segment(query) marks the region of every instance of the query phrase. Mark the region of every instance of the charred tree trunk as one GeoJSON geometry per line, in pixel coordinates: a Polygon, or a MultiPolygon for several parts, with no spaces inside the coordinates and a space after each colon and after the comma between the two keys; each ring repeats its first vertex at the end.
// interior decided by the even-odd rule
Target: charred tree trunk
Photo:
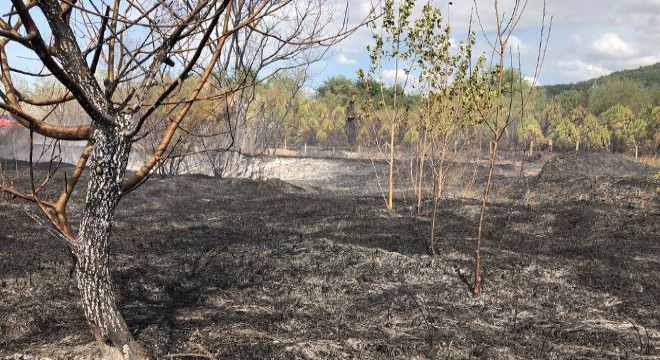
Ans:
{"type": "Polygon", "coordinates": [[[354,149],[356,143],[357,135],[357,126],[355,122],[356,118],[355,103],[355,96],[353,96],[349,102],[346,113],[347,122],[346,120],[347,130],[347,137],[348,145],[350,149],[354,149]]]}
{"type": "Polygon", "coordinates": [[[110,128],[97,127],[93,134],[93,144],[90,157],[90,175],[86,197],[86,204],[84,209],[78,237],[78,247],[77,281],[81,296],[83,311],[102,352],[102,359],[122,360],[147,358],[144,348],[134,340],[123,317],[116,307],[115,295],[109,270],[109,240],[111,236],[114,211],[121,194],[121,183],[126,168],[131,147],[131,140],[125,136],[127,125],[110,128]]]}

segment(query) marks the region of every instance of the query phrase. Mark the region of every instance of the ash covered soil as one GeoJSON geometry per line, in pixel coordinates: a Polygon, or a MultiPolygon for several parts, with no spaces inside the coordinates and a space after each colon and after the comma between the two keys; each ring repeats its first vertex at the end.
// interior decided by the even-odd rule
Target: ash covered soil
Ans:
{"type": "MultiPolygon", "coordinates": [[[[267,171],[282,178],[260,181],[190,176],[156,178],[123,199],[117,211],[110,263],[120,306],[134,335],[160,359],[203,359],[580,359],[605,358],[657,359],[660,355],[660,202],[650,180],[657,169],[634,163],[623,157],[603,154],[554,154],[524,165],[506,162],[498,166],[487,218],[483,248],[483,296],[476,300],[470,296],[476,228],[485,164],[455,164],[451,170],[460,177],[452,182],[440,206],[438,256],[434,263],[426,253],[430,221],[429,202],[420,216],[413,211],[411,190],[399,190],[393,215],[384,211],[382,198],[373,179],[373,165],[370,161],[290,159],[267,171]]],[[[2,197],[0,211],[0,358],[90,359],[97,356],[94,340],[82,315],[70,261],[62,245],[26,214],[35,211],[34,205],[2,197]]],[[[70,212],[73,222],[80,219],[80,193],[70,212]]]]}

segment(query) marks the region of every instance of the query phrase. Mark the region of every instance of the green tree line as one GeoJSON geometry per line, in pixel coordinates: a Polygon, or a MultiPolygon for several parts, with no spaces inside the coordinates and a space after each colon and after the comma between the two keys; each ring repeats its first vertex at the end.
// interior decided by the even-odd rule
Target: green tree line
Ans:
{"type": "MultiPolygon", "coordinates": [[[[566,88],[553,96],[553,87],[538,87],[531,89],[531,84],[515,69],[505,69],[504,97],[508,97],[507,107],[512,122],[501,140],[501,147],[507,150],[534,151],[551,142],[556,151],[591,151],[625,153],[634,156],[657,156],[660,152],[660,84],[651,84],[621,76],[614,76],[591,82],[588,88],[566,88]]],[[[341,75],[328,78],[313,91],[294,91],[301,86],[297,74],[282,72],[255,87],[255,98],[248,121],[269,132],[270,146],[333,146],[340,147],[373,146],[387,141],[389,129],[384,109],[392,106],[393,94],[397,94],[397,105],[402,111],[402,123],[397,128],[396,143],[402,146],[415,146],[428,126],[425,111],[428,103],[423,94],[412,89],[405,91],[401,85],[383,87],[374,80],[361,80],[341,75]]],[[[455,137],[465,147],[477,147],[486,129],[478,127],[485,124],[462,121],[455,137]]],[[[206,114],[214,114],[214,88],[208,86],[202,93],[210,100],[196,105],[187,123],[191,129],[206,114]]],[[[52,91],[52,83],[42,82],[25,91],[36,93],[52,91]]],[[[76,117],[64,108],[59,117],[64,121],[76,117]]]]}
{"type": "MultiPolygon", "coordinates": [[[[660,93],[658,85],[650,86],[640,81],[617,77],[594,83],[584,91],[572,88],[553,95],[544,87],[531,89],[531,84],[515,69],[505,69],[504,92],[511,124],[502,139],[501,148],[509,150],[538,150],[542,144],[552,143],[554,149],[562,151],[605,151],[635,155],[656,155],[660,149],[660,93]]],[[[397,128],[397,144],[410,145],[420,137],[420,124],[424,124],[424,97],[412,91],[404,91],[401,86],[380,88],[379,84],[371,84],[341,75],[326,79],[314,92],[299,92],[292,103],[282,99],[287,82],[287,75],[283,74],[264,83],[257,89],[257,97],[263,105],[254,109],[263,109],[267,103],[270,111],[282,113],[278,142],[292,145],[351,146],[349,118],[355,122],[356,143],[367,146],[386,140],[388,128],[381,110],[386,107],[396,90],[400,109],[404,112],[402,125],[397,128]]],[[[458,137],[470,146],[476,146],[484,129],[462,126],[458,137]]]]}

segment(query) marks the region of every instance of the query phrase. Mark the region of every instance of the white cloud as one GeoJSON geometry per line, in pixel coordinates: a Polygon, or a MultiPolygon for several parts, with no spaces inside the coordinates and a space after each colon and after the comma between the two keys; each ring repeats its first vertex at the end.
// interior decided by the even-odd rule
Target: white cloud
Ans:
{"type": "MultiPolygon", "coordinates": [[[[615,32],[610,32],[604,34],[592,42],[585,50],[580,58],[585,61],[585,64],[597,64],[604,69],[611,71],[616,71],[650,65],[660,62],[660,53],[656,48],[645,46],[639,42],[635,43],[634,41],[629,42],[622,40],[615,32]]],[[[586,69],[594,70],[593,65],[591,68],[582,66],[586,69]]]]}
{"type": "Polygon", "coordinates": [[[626,5],[632,9],[638,11],[660,10],[660,0],[627,0],[626,5]]]}
{"type": "Polygon", "coordinates": [[[573,81],[578,81],[585,80],[606,75],[612,72],[610,71],[599,64],[595,64],[587,63],[581,60],[571,60],[567,61],[560,61],[557,63],[560,73],[573,81]]]}
{"type": "Polygon", "coordinates": [[[349,58],[345,55],[342,53],[340,53],[337,57],[337,62],[341,65],[355,65],[357,64],[357,60],[350,58],[349,58]]]}
{"type": "Polygon", "coordinates": [[[359,19],[363,19],[367,17],[370,13],[373,7],[371,1],[367,0],[364,0],[360,2],[359,6],[357,6],[358,11],[357,12],[357,16],[359,19]]]}
{"type": "MultiPolygon", "coordinates": [[[[629,0],[613,2],[598,0],[571,1],[567,0],[547,1],[544,36],[548,34],[548,19],[552,16],[553,22],[543,68],[540,73],[540,81],[544,84],[574,82],[605,75],[613,71],[628,69],[660,62],[660,52],[657,45],[660,40],[660,0],[629,0]]],[[[530,74],[534,73],[539,47],[539,41],[544,2],[530,0],[509,44],[515,60],[520,49],[522,72],[530,74]]],[[[454,52],[459,41],[465,38],[471,14],[475,6],[474,1],[454,1],[450,7],[447,2],[432,1],[432,5],[441,9],[445,23],[452,24],[451,48],[454,52]]],[[[336,52],[346,57],[341,59],[337,56],[332,61],[338,72],[346,71],[347,61],[354,58],[358,63],[350,66],[367,68],[368,56],[365,46],[373,43],[370,29],[365,27],[357,30],[336,52]]],[[[477,43],[474,48],[475,57],[484,52],[489,56],[493,53],[483,36],[482,28],[492,43],[494,39],[495,19],[493,1],[477,0],[481,24],[473,17],[472,30],[477,32],[477,43]]],[[[373,0],[341,0],[340,4],[348,4],[350,12],[350,23],[355,24],[359,19],[367,14],[373,0]]],[[[500,11],[505,13],[505,19],[510,15],[516,0],[500,0],[500,11]]],[[[383,80],[391,84],[394,77],[394,70],[387,70],[382,73],[383,80]]],[[[420,6],[413,11],[413,17],[417,17],[421,11],[420,6]]],[[[393,69],[393,64],[386,62],[385,68],[393,69]]],[[[400,71],[399,82],[406,76],[400,71]]]]}
{"type": "Polygon", "coordinates": [[[523,79],[527,81],[530,84],[534,84],[536,86],[541,86],[541,84],[539,84],[538,80],[533,77],[527,76],[523,76],[523,79]]]}
{"type": "Polygon", "coordinates": [[[654,55],[642,56],[630,59],[625,62],[626,66],[631,68],[636,67],[651,65],[660,62],[660,54],[656,55],[654,55]]]}
{"type": "Polygon", "coordinates": [[[660,41],[660,9],[653,13],[646,13],[645,16],[640,16],[640,20],[635,25],[635,30],[639,37],[643,38],[647,38],[653,41],[660,41]]]}
{"type": "Polygon", "coordinates": [[[517,36],[513,35],[509,38],[507,45],[507,46],[511,51],[512,53],[516,54],[520,53],[521,54],[525,52],[525,47],[523,43],[517,36]]]}
{"type": "MultiPolygon", "coordinates": [[[[394,81],[395,75],[397,72],[393,69],[385,69],[382,74],[383,78],[386,82],[389,82],[394,81]]],[[[404,70],[402,69],[398,69],[398,72],[397,81],[399,82],[403,81],[406,77],[407,76],[404,70]]]]}
{"type": "Polygon", "coordinates": [[[458,48],[459,41],[458,41],[452,36],[450,36],[449,40],[450,46],[450,50],[457,50],[458,48]]]}
{"type": "Polygon", "coordinates": [[[615,33],[606,33],[592,43],[589,49],[592,54],[606,57],[617,58],[629,57],[637,55],[638,51],[632,46],[624,41],[615,33]]]}

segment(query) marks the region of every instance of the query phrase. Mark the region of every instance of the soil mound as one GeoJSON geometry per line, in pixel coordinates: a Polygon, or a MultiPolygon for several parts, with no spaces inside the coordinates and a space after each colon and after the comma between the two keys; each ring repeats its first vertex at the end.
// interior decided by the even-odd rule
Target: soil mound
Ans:
{"type": "Polygon", "coordinates": [[[659,169],[632,161],[623,155],[603,153],[565,153],[555,155],[544,164],[540,173],[530,182],[531,187],[527,196],[535,202],[544,202],[557,203],[565,201],[574,202],[586,201],[613,204],[623,204],[630,207],[641,207],[658,202],[658,197],[653,195],[652,186],[652,177],[659,169]]]}
{"type": "Polygon", "coordinates": [[[540,180],[550,180],[572,178],[617,177],[633,177],[653,174],[654,168],[646,165],[634,162],[620,154],[586,153],[578,153],[571,152],[556,155],[546,162],[538,176],[540,180]]]}

